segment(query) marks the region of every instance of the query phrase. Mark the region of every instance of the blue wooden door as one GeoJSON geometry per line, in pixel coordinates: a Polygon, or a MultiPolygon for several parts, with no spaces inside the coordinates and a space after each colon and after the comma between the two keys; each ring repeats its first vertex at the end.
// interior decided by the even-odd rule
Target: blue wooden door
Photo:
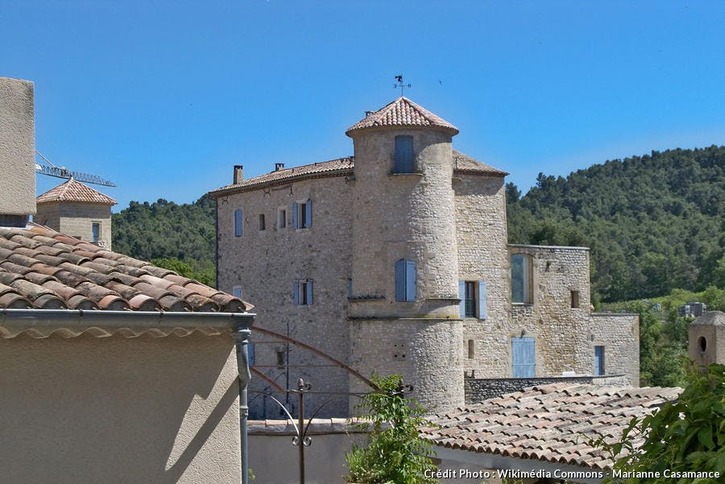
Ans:
{"type": "Polygon", "coordinates": [[[535,343],[533,337],[514,337],[512,340],[512,374],[514,378],[524,378],[535,377],[535,343]]]}

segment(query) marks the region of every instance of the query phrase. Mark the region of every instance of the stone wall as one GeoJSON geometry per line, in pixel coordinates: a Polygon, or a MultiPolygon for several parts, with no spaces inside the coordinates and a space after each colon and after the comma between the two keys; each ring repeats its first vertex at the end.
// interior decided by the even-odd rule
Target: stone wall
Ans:
{"type": "MultiPolygon", "coordinates": [[[[412,384],[414,388],[411,396],[419,401],[424,408],[431,412],[443,411],[461,406],[464,400],[463,383],[462,352],[460,348],[462,337],[462,324],[460,320],[438,320],[430,318],[405,319],[399,318],[388,320],[381,319],[369,320],[351,320],[350,330],[351,350],[351,365],[364,375],[376,373],[381,375],[396,374],[402,375],[406,383],[412,384]]],[[[352,390],[356,392],[370,391],[357,382],[353,382],[352,390]]]]}
{"type": "Polygon", "coordinates": [[[604,346],[605,374],[624,374],[629,384],[633,386],[639,386],[639,372],[640,368],[639,361],[639,314],[627,313],[592,313],[588,336],[589,351],[583,355],[581,359],[584,370],[577,371],[592,371],[594,364],[593,358],[594,352],[594,346],[604,346]]]}
{"type": "MultiPolygon", "coordinates": [[[[590,311],[589,248],[547,246],[509,245],[509,255],[524,254],[531,258],[531,303],[512,303],[512,316],[505,335],[510,336],[528,336],[534,338],[536,355],[536,376],[560,375],[564,372],[591,373],[589,352],[591,347],[588,331],[590,311]],[[574,308],[572,302],[572,291],[578,291],[578,305],[574,308]]],[[[507,346],[506,351],[510,353],[511,349],[507,346]]]]}
{"type": "Polygon", "coordinates": [[[508,325],[510,318],[510,281],[507,241],[507,228],[504,185],[504,177],[473,175],[462,175],[454,178],[453,183],[456,195],[456,227],[458,243],[459,281],[486,281],[486,319],[465,318],[462,346],[464,354],[464,367],[467,372],[474,371],[480,374],[502,377],[510,376],[510,360],[508,356],[508,325]]]}
{"type": "MultiPolygon", "coordinates": [[[[242,298],[255,304],[257,326],[272,330],[308,344],[342,361],[349,361],[349,335],[347,317],[348,282],[351,277],[351,218],[350,181],[343,176],[293,182],[285,185],[221,196],[217,199],[218,251],[218,288],[233,294],[235,286],[241,286],[242,298]],[[302,203],[312,200],[312,226],[297,230],[292,227],[292,208],[294,202],[302,203]],[[294,305],[294,281],[312,280],[313,300],[311,305],[294,305]],[[234,213],[235,209],[243,209],[244,230],[241,238],[234,235],[234,213]],[[286,226],[281,228],[277,214],[283,208],[286,213],[286,226]],[[265,216],[265,230],[260,230],[260,214],[265,216]]],[[[275,390],[275,385],[296,390],[298,377],[310,383],[316,392],[348,392],[348,373],[312,353],[254,331],[251,340],[254,345],[256,370],[266,376],[254,375],[250,388],[250,413],[255,418],[278,418],[281,414],[278,405],[258,392],[271,393],[284,403],[287,396],[275,390]]],[[[321,416],[346,416],[348,412],[348,398],[339,396],[325,406],[321,416]]],[[[315,409],[334,396],[328,395],[311,396],[309,408],[315,409]]],[[[296,406],[293,400],[288,407],[292,409],[296,406]]]]}
{"type": "Polygon", "coordinates": [[[37,213],[34,217],[34,221],[58,231],[85,241],[92,241],[92,223],[100,223],[100,229],[98,245],[110,249],[112,248],[111,206],[85,203],[60,202],[38,203],[37,213]]]}
{"type": "Polygon", "coordinates": [[[485,400],[498,397],[504,394],[521,391],[530,387],[556,383],[587,384],[602,386],[630,386],[629,379],[624,375],[593,376],[589,375],[576,375],[578,376],[557,377],[482,379],[466,378],[464,382],[465,388],[465,401],[467,405],[479,403],[485,400]]]}

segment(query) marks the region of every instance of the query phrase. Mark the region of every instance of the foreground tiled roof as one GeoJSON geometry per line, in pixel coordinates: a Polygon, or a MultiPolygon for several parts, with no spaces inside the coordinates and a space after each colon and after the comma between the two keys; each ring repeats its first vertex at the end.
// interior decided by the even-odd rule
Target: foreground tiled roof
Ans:
{"type": "Polygon", "coordinates": [[[370,128],[389,127],[433,127],[442,129],[449,132],[453,135],[457,134],[459,131],[455,126],[429,111],[410,100],[404,97],[400,97],[379,110],[374,112],[370,112],[367,116],[347,130],[346,134],[349,136],[351,132],[362,129],[370,128]]]}
{"type": "Polygon", "coordinates": [[[170,271],[71,237],[41,226],[33,225],[26,229],[0,228],[0,309],[63,309],[186,312],[246,312],[252,306],[232,296],[170,271]]]}
{"type": "MultiPolygon", "coordinates": [[[[618,440],[631,419],[653,413],[665,402],[676,398],[682,390],[678,388],[640,388],[604,387],[566,383],[540,386],[492,399],[471,407],[431,418],[433,426],[422,430],[423,437],[442,447],[522,459],[538,460],[556,464],[566,464],[606,470],[612,463],[607,454],[592,445],[591,441],[603,436],[608,443],[618,440]]],[[[633,444],[637,446],[641,444],[641,438],[635,435],[633,444]]]]}
{"type": "MultiPolygon", "coordinates": [[[[353,176],[354,162],[354,157],[346,157],[328,161],[295,167],[279,169],[272,172],[245,180],[238,184],[233,184],[225,186],[210,192],[211,196],[220,196],[232,192],[256,189],[266,186],[288,183],[305,179],[333,176],[353,176]]],[[[454,150],[453,152],[454,172],[460,174],[477,174],[495,176],[506,176],[508,173],[481,162],[454,150]]]]}
{"type": "Polygon", "coordinates": [[[115,205],[117,201],[70,177],[68,181],[42,194],[36,199],[37,203],[62,202],[70,202],[93,203],[107,205],[115,205]]]}

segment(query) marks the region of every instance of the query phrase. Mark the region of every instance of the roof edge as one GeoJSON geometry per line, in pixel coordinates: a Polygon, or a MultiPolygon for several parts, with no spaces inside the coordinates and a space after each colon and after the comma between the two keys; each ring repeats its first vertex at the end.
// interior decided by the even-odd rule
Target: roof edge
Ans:
{"type": "Polygon", "coordinates": [[[217,335],[241,329],[248,329],[253,325],[255,313],[194,312],[180,313],[157,311],[71,310],[33,309],[1,309],[0,314],[0,339],[11,339],[23,334],[36,338],[47,338],[54,334],[67,338],[79,336],[86,333],[96,337],[105,337],[117,334],[130,338],[148,334],[158,337],[173,335],[186,336],[197,331],[209,336],[217,335]]]}

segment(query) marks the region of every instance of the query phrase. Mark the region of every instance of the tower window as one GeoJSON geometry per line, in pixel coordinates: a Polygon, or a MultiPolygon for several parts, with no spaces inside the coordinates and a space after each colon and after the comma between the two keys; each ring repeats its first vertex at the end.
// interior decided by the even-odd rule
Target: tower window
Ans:
{"type": "Polygon", "coordinates": [[[403,302],[415,301],[416,297],[416,264],[413,260],[399,259],[395,265],[395,281],[396,301],[403,302]]]}
{"type": "Polygon", "coordinates": [[[259,217],[259,229],[260,231],[264,231],[266,228],[265,214],[260,214],[259,217]]]}
{"type": "Polygon", "coordinates": [[[408,135],[401,135],[395,137],[394,173],[410,173],[414,172],[414,162],[413,137],[408,135]]]}
{"type": "Polygon", "coordinates": [[[286,222],[287,212],[286,208],[279,208],[277,212],[277,226],[279,229],[286,228],[286,222]]]}

